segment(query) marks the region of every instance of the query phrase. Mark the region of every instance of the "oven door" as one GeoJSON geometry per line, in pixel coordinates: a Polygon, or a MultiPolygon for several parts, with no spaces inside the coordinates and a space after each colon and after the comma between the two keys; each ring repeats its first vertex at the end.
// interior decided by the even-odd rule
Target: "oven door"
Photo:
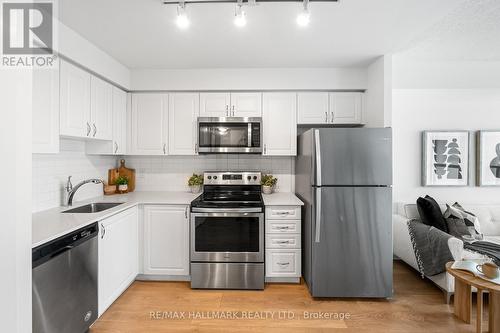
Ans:
{"type": "Polygon", "coordinates": [[[191,213],[191,262],[264,262],[264,213],[213,212],[209,213],[191,213]]]}
{"type": "Polygon", "coordinates": [[[199,153],[262,153],[261,139],[262,133],[261,118],[221,117],[222,118],[206,117],[200,117],[198,120],[198,149],[199,153]]]}

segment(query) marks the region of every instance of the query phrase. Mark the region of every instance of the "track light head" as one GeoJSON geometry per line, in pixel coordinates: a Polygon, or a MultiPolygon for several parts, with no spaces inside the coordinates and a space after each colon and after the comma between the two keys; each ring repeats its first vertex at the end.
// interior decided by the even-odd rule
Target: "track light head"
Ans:
{"type": "Polygon", "coordinates": [[[184,2],[181,3],[180,2],[177,8],[177,17],[176,22],[177,26],[181,29],[185,29],[189,27],[190,23],[189,19],[188,19],[184,2]]]}
{"type": "Polygon", "coordinates": [[[238,4],[236,10],[234,21],[234,24],[238,27],[243,27],[245,26],[247,22],[246,18],[246,14],[244,10],[242,9],[242,5],[240,4],[238,4]]]}
{"type": "Polygon", "coordinates": [[[304,0],[303,4],[303,8],[302,10],[297,17],[296,21],[299,26],[304,27],[308,25],[310,21],[310,13],[308,7],[309,0],[304,0]]]}

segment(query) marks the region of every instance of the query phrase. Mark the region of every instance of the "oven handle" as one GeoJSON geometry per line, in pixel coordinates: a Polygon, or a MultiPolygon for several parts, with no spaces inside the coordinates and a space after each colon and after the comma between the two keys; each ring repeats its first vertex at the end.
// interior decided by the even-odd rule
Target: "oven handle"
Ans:
{"type": "Polygon", "coordinates": [[[195,218],[198,217],[251,217],[258,217],[263,219],[264,215],[264,213],[263,212],[257,213],[251,213],[239,212],[241,213],[233,212],[218,212],[196,213],[192,212],[191,215],[193,217],[191,220],[192,223],[195,223],[195,218]]]}
{"type": "Polygon", "coordinates": [[[193,207],[192,210],[193,213],[218,213],[216,214],[225,213],[262,213],[262,208],[226,208],[222,209],[212,208],[203,208],[193,207]]]}

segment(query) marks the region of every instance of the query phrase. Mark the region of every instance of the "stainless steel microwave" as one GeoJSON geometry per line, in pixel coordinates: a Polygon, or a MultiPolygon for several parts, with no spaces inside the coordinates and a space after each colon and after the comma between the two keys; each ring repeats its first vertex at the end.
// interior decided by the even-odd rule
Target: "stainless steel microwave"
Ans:
{"type": "Polygon", "coordinates": [[[198,117],[198,149],[199,153],[253,153],[258,154],[262,153],[262,118],[258,117],[198,117]]]}

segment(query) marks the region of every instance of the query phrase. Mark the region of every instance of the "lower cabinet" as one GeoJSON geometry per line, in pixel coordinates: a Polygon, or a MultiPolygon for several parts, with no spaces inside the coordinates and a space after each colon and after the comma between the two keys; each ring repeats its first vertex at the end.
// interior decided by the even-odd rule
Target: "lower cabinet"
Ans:
{"type": "Polygon", "coordinates": [[[107,309],[128,287],[135,279],[138,273],[138,211],[137,207],[133,207],[99,222],[100,233],[98,243],[99,248],[98,253],[98,309],[100,317],[107,309]]]}
{"type": "Polygon", "coordinates": [[[185,205],[144,205],[144,263],[143,272],[145,275],[182,276],[188,276],[190,273],[189,269],[190,265],[189,254],[189,206],[185,205]]]}
{"type": "Polygon", "coordinates": [[[266,282],[299,282],[301,275],[301,233],[300,206],[266,206],[266,213],[266,282]]]}

